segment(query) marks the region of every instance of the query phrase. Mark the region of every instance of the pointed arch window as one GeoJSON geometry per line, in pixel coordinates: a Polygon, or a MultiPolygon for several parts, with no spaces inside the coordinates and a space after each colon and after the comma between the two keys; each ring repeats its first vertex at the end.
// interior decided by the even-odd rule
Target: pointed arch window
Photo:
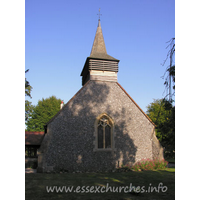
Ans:
{"type": "Polygon", "coordinates": [[[95,141],[96,150],[112,150],[113,146],[114,146],[113,135],[113,126],[114,124],[111,118],[105,114],[104,114],[97,118],[96,125],[96,143],[95,141]]]}

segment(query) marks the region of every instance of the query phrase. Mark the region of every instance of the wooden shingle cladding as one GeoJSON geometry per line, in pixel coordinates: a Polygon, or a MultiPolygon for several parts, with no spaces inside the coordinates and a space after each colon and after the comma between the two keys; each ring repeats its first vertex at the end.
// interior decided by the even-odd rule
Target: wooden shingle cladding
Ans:
{"type": "MultiPolygon", "coordinates": [[[[89,79],[90,81],[90,71],[92,70],[112,72],[118,72],[118,66],[119,60],[115,59],[111,60],[105,59],[94,58],[88,57],[86,61],[83,69],[81,73],[82,79],[82,85],[84,85],[89,79]]],[[[108,80],[111,78],[110,76],[108,80]]]]}

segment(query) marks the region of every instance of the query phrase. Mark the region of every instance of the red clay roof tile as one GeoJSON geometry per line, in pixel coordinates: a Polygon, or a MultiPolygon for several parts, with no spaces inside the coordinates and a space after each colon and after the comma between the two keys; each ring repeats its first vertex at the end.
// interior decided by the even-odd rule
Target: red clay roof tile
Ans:
{"type": "Polygon", "coordinates": [[[40,145],[42,141],[44,136],[44,132],[33,132],[25,131],[25,145],[40,145]]]}

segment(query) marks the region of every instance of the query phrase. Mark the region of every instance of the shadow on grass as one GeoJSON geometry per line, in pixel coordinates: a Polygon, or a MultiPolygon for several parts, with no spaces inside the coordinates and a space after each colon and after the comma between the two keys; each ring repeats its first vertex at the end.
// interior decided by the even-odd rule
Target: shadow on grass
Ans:
{"type": "Polygon", "coordinates": [[[170,199],[170,200],[175,198],[175,173],[167,169],[166,170],[154,171],[129,172],[115,173],[81,173],[73,174],[75,173],[55,174],[25,174],[26,184],[26,199],[32,200],[35,199],[42,200],[49,199],[47,200],[68,199],[81,199],[85,200],[92,199],[108,199],[113,200],[117,199],[121,200],[138,199],[170,199]],[[73,190],[80,186],[80,192],[76,193],[74,192],[70,192],[66,193],[65,191],[61,192],[47,192],[46,186],[67,186],[73,186],[73,190]],[[125,192],[124,188],[131,185],[136,187],[138,186],[143,187],[145,192],[137,194],[132,194],[125,192]],[[97,186],[104,187],[108,186],[111,188],[106,192],[95,192],[95,187],[99,187],[97,186]],[[94,186],[93,192],[83,192],[82,188],[83,186],[92,188],[94,186]],[[158,188],[159,184],[164,187],[168,190],[164,192],[160,189],[159,193],[155,191],[155,188],[158,188]],[[119,189],[120,186],[122,188],[120,193],[119,189]],[[152,188],[154,190],[151,192],[152,188]]]}

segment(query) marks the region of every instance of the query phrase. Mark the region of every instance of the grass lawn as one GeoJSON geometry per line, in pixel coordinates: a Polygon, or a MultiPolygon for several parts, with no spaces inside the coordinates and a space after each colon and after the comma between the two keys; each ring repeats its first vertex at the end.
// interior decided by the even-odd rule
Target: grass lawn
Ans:
{"type": "MultiPolygon", "coordinates": [[[[170,200],[175,199],[175,168],[168,168],[164,170],[154,171],[143,171],[137,172],[133,171],[129,172],[97,173],[75,173],[53,174],[25,174],[25,194],[26,200],[59,200],[57,199],[73,200],[77,199],[84,200],[122,200],[126,200],[139,199],[143,200],[150,199],[155,199],[157,200],[166,199],[170,200]],[[143,187],[143,191],[148,191],[143,193],[135,194],[125,193],[123,188],[121,192],[110,192],[112,191],[105,192],[105,189],[101,188],[104,193],[101,193],[96,190],[96,187],[101,186],[105,186],[105,188],[108,183],[112,188],[117,186],[119,191],[119,186],[130,186],[131,182],[133,186],[138,186],[143,187]],[[66,193],[63,189],[63,192],[47,192],[46,186],[73,186],[73,192],[79,186],[85,186],[85,188],[79,188],[80,193],[70,192],[66,193]],[[161,186],[167,186],[167,192],[162,192],[161,188],[159,193],[154,191],[152,192],[148,192],[154,187],[158,189],[159,182],[164,184],[161,186]],[[85,193],[90,189],[95,193],[85,193]],[[86,186],[95,186],[95,188],[90,187],[87,191],[86,186]],[[80,192],[84,190],[86,192],[80,192]]],[[[162,189],[166,190],[166,187],[162,189]]]]}

